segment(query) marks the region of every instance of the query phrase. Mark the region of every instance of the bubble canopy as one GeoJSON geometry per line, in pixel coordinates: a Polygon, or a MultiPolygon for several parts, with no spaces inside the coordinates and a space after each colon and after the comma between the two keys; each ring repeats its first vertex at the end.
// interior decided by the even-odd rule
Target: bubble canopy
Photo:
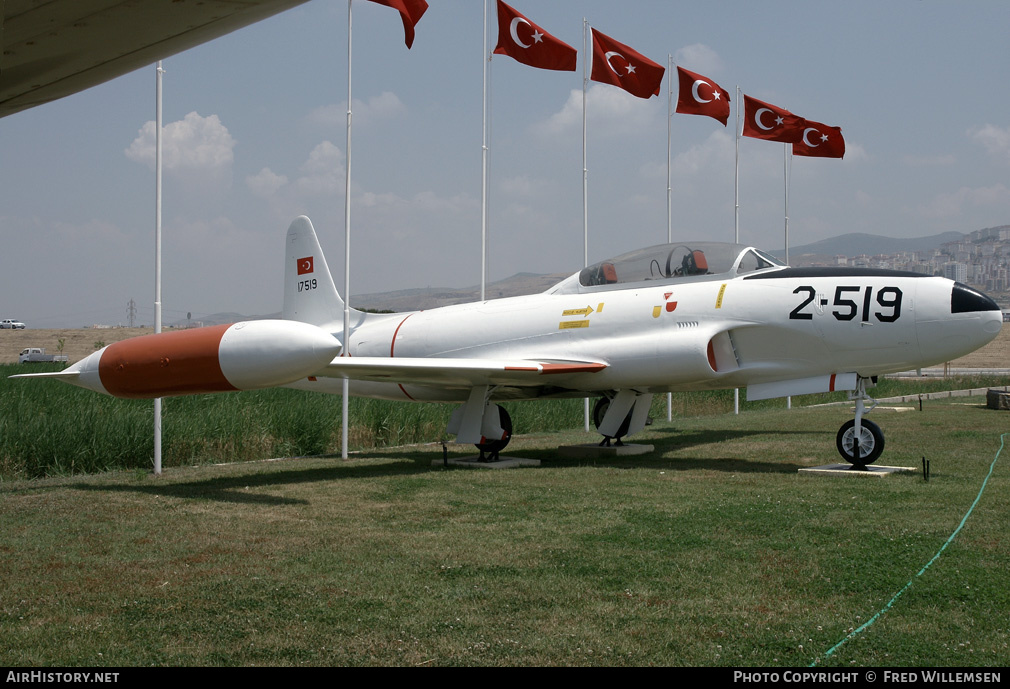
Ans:
{"type": "Polygon", "coordinates": [[[718,276],[727,277],[774,268],[782,268],[785,264],[769,254],[745,245],[713,242],[694,242],[658,245],[634,251],[588,266],[575,276],[561,284],[567,287],[591,287],[698,278],[704,276],[718,276]]]}

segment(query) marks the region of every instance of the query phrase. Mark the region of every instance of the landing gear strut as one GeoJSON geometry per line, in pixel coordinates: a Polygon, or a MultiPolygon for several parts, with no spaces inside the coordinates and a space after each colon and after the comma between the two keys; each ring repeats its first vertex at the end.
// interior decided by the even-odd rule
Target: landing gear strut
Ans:
{"type": "Polygon", "coordinates": [[[878,425],[871,421],[863,420],[863,415],[875,407],[878,403],[866,393],[866,378],[858,378],[856,391],[849,394],[850,399],[855,399],[856,403],[855,418],[842,425],[836,437],[836,447],[843,458],[852,465],[853,470],[867,470],[867,466],[879,458],[884,448],[884,436],[878,425]],[[865,409],[864,399],[873,403],[869,410],[865,409]]]}
{"type": "MultiPolygon", "coordinates": [[[[621,438],[628,433],[631,421],[631,411],[621,424],[615,436],[604,436],[603,440],[600,442],[600,446],[610,447],[612,438],[618,447],[623,445],[621,438]]],[[[596,403],[594,407],[593,416],[595,427],[599,429],[608,410],[612,399],[605,397],[601,397],[596,403]]]]}
{"type": "Polygon", "coordinates": [[[499,412],[499,423],[501,427],[505,432],[504,437],[500,439],[488,440],[485,442],[475,444],[480,453],[479,462],[491,462],[498,461],[500,451],[504,449],[510,441],[513,428],[510,416],[506,410],[499,405],[495,405],[499,412]]]}

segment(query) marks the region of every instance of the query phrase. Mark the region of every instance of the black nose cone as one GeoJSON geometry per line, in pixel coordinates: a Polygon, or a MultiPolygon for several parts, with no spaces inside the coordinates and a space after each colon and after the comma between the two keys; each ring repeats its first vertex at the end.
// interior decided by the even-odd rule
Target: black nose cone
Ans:
{"type": "Polygon", "coordinates": [[[982,293],[960,282],[955,282],[952,289],[951,300],[951,313],[981,312],[984,311],[999,311],[1000,308],[993,299],[982,293]]]}

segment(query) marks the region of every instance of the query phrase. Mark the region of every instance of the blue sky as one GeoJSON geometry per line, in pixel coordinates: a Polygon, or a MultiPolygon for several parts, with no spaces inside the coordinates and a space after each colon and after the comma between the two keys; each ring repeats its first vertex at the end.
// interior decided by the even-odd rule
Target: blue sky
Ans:
{"type": "MultiPolygon", "coordinates": [[[[669,54],[682,66],[710,77],[732,92],[733,110],[728,129],[708,117],[673,115],[673,237],[733,241],[736,89],[810,119],[842,127],[848,145],[845,160],[792,158],[790,192],[790,238],[794,246],[854,231],[908,238],[1010,223],[1010,62],[1006,48],[1010,14],[998,0],[963,3],[916,0],[825,2],[727,0],[699,3],[514,0],[513,7],[580,51],[577,73],[537,70],[500,55],[491,60],[489,281],[521,272],[573,272],[582,266],[582,21],[664,65],[669,54]]],[[[306,213],[316,226],[338,285],[343,285],[343,244],[347,4],[341,0],[312,0],[308,4],[165,60],[164,320],[225,311],[264,315],[281,309],[283,235],[293,217],[306,213]]],[[[408,52],[397,12],[360,0],[354,3],[351,294],[428,286],[471,286],[480,282],[480,230],[482,9],[476,0],[432,0],[408,52]]],[[[124,323],[129,299],[137,301],[139,323],[153,322],[154,65],[79,94],[0,120],[2,271],[3,314],[40,328],[124,323]]],[[[588,103],[589,261],[667,240],[667,95],[641,100],[614,87],[590,83],[588,103]]],[[[744,138],[740,143],[740,241],[775,250],[783,244],[783,144],[744,138]]],[[[498,36],[492,5],[489,50],[498,36]]]]}

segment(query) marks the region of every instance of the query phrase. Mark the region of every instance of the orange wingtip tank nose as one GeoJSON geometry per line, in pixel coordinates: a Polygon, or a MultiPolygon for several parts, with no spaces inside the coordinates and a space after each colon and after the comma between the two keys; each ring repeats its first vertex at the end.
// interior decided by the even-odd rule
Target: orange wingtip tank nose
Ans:
{"type": "Polygon", "coordinates": [[[142,336],[109,345],[102,354],[99,364],[99,373],[102,385],[110,395],[127,398],[142,398],[237,390],[223,374],[219,360],[219,348],[223,335],[232,326],[224,325],[142,336]]]}
{"type": "Polygon", "coordinates": [[[289,383],[317,372],[339,352],[340,344],[332,335],[312,325],[291,321],[264,320],[142,336],[113,344],[90,356],[97,357],[101,391],[123,398],[149,398],[264,388],[289,383]]]}

